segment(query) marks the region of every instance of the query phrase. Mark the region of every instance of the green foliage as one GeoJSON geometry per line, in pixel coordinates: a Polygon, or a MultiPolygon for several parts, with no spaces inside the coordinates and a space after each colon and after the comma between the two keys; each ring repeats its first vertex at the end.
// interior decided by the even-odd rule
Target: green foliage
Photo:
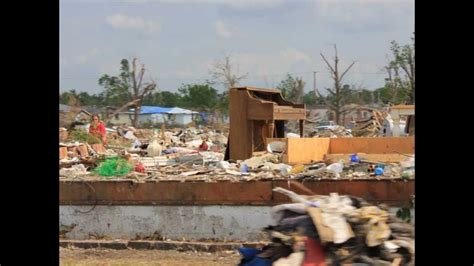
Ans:
{"type": "Polygon", "coordinates": [[[376,98],[381,101],[385,104],[391,103],[394,104],[398,104],[402,103],[406,98],[407,100],[407,91],[402,89],[397,89],[386,85],[385,87],[379,88],[374,91],[374,94],[376,98]]]}
{"type": "Polygon", "coordinates": [[[218,93],[216,89],[215,89],[209,85],[193,84],[185,85],[178,89],[182,96],[182,103],[184,107],[193,108],[200,111],[210,111],[216,107],[219,101],[218,93]]]}
{"type": "Polygon", "coordinates": [[[76,104],[78,100],[78,96],[76,90],[71,90],[67,92],[62,92],[64,93],[60,94],[60,101],[59,99],[60,104],[71,105],[71,106],[76,104]]]}
{"type": "Polygon", "coordinates": [[[323,98],[315,95],[314,91],[308,91],[303,97],[303,103],[309,106],[316,105],[321,105],[325,104],[325,102],[323,98]]]}
{"type": "Polygon", "coordinates": [[[282,92],[283,97],[288,100],[297,103],[302,103],[303,101],[304,90],[305,82],[300,78],[294,78],[289,74],[288,73],[286,79],[281,81],[277,88],[281,90],[282,92]]]}
{"type": "Polygon", "coordinates": [[[281,90],[281,92],[284,98],[289,99],[289,96],[290,92],[292,89],[294,81],[294,78],[289,74],[288,73],[286,79],[281,81],[277,87],[277,89],[281,90]]]}
{"type": "Polygon", "coordinates": [[[163,91],[162,93],[161,91],[161,101],[159,105],[161,106],[168,107],[174,107],[180,105],[181,101],[182,101],[182,97],[180,94],[167,91],[163,91]]]}
{"type": "Polygon", "coordinates": [[[90,95],[86,92],[82,92],[77,95],[77,97],[78,99],[81,104],[81,106],[101,106],[103,102],[103,98],[100,94],[98,95],[90,95]]]}
{"type": "Polygon", "coordinates": [[[217,109],[223,113],[226,114],[228,113],[229,105],[229,95],[228,91],[224,91],[223,93],[218,95],[218,100],[217,109]]]}
{"type": "Polygon", "coordinates": [[[160,92],[156,92],[152,94],[147,95],[144,99],[143,101],[143,105],[160,106],[167,107],[171,107],[180,106],[182,101],[182,96],[178,93],[176,93],[168,91],[164,91],[160,92]]]}
{"type": "Polygon", "coordinates": [[[131,96],[128,86],[121,84],[120,80],[116,77],[112,77],[108,75],[103,75],[99,80],[99,85],[103,86],[105,89],[103,96],[108,103],[113,106],[120,106],[128,102],[131,96]]]}
{"type": "MultiPolygon", "coordinates": [[[[173,107],[177,106],[191,109],[199,111],[204,111],[208,112],[216,110],[225,115],[228,111],[229,98],[227,90],[220,94],[209,84],[188,84],[182,86],[178,92],[163,91],[150,94],[144,97],[142,105],[160,106],[167,107],[173,107]]],[[[104,93],[94,95],[90,95],[86,92],[77,93],[73,90],[68,92],[63,92],[60,96],[60,103],[71,105],[71,102],[79,102],[81,107],[88,105],[100,107],[111,106],[119,106],[117,103],[116,98],[108,96],[104,93]],[[74,98],[74,101],[69,100],[74,98]]]]}
{"type": "Polygon", "coordinates": [[[103,96],[108,103],[113,106],[121,106],[131,100],[131,77],[132,73],[130,71],[129,63],[127,59],[121,59],[121,65],[120,72],[119,76],[110,76],[106,74],[99,78],[98,84],[105,89],[103,96]]]}
{"type": "Polygon", "coordinates": [[[392,53],[392,59],[386,67],[388,75],[386,81],[385,88],[390,91],[389,93],[391,97],[390,101],[394,103],[399,103],[403,102],[410,103],[415,103],[415,57],[414,38],[412,38],[412,44],[399,45],[396,41],[392,41],[390,49],[392,53]]]}
{"type": "Polygon", "coordinates": [[[102,143],[102,140],[94,136],[83,130],[79,130],[75,129],[77,130],[72,130],[69,135],[69,139],[72,141],[76,141],[84,143],[93,144],[98,144],[102,143]]]}

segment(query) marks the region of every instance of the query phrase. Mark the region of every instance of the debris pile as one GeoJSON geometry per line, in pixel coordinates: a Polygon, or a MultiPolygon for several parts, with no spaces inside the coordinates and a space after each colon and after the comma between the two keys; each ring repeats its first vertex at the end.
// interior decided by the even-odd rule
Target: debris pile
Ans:
{"type": "Polygon", "coordinates": [[[336,265],[358,263],[365,263],[371,265],[414,265],[415,254],[414,245],[414,226],[404,222],[382,206],[375,206],[368,203],[363,199],[351,196],[343,196],[333,192],[328,196],[311,196],[299,195],[291,191],[277,187],[273,191],[282,193],[291,198],[294,203],[274,206],[272,210],[273,225],[268,226],[264,230],[271,240],[271,243],[261,249],[245,248],[239,249],[242,259],[239,265],[245,266],[252,265],[320,265],[316,263],[326,263],[326,265],[336,265]]]}
{"type": "Polygon", "coordinates": [[[414,166],[414,157],[409,157],[409,158],[399,163],[382,163],[358,160],[354,162],[346,163],[343,160],[338,162],[327,165],[324,163],[318,163],[305,166],[301,172],[293,176],[292,179],[303,181],[307,180],[336,179],[366,179],[370,178],[381,179],[395,179],[399,178],[408,179],[414,179],[415,175],[414,166]]]}
{"type": "Polygon", "coordinates": [[[352,135],[355,137],[374,137],[378,136],[383,127],[384,122],[388,115],[388,113],[387,112],[383,112],[371,109],[371,116],[366,120],[361,120],[356,122],[356,126],[352,129],[352,135]]]}
{"type": "Polygon", "coordinates": [[[69,134],[65,129],[60,129],[60,137],[64,140],[60,144],[60,176],[64,178],[70,178],[76,175],[85,178],[97,179],[102,177],[108,179],[132,178],[141,180],[178,181],[229,181],[234,182],[258,180],[299,180],[344,179],[414,179],[414,161],[412,157],[403,162],[382,163],[360,159],[354,160],[356,154],[342,161],[331,159],[306,164],[290,165],[283,163],[284,152],[286,148],[284,142],[273,142],[268,145],[267,150],[246,160],[230,161],[223,161],[228,138],[227,133],[206,128],[194,128],[163,130],[135,129],[131,127],[125,128],[118,128],[107,133],[108,147],[96,142],[92,139],[88,139],[87,132],[73,131],[69,134]]]}
{"type": "Polygon", "coordinates": [[[338,126],[333,129],[324,129],[316,130],[310,133],[310,137],[351,137],[353,136],[349,130],[342,126],[338,126]]]}
{"type": "MultiPolygon", "coordinates": [[[[115,178],[137,176],[147,179],[176,180],[183,181],[202,178],[209,180],[208,174],[216,175],[213,179],[221,178],[236,181],[240,181],[234,176],[241,176],[240,171],[232,172],[240,169],[235,164],[231,164],[225,169],[217,167],[217,163],[223,160],[225,148],[227,144],[227,134],[220,131],[203,128],[199,129],[193,128],[165,130],[158,131],[152,130],[117,127],[113,130],[108,130],[107,135],[109,145],[106,147],[89,136],[85,130],[77,129],[68,134],[66,129],[60,127],[60,176],[67,178],[75,176],[97,175],[102,177],[115,178]],[[231,175],[231,178],[225,178],[224,175],[231,175]]],[[[246,174],[253,176],[257,174],[246,174]]]]}

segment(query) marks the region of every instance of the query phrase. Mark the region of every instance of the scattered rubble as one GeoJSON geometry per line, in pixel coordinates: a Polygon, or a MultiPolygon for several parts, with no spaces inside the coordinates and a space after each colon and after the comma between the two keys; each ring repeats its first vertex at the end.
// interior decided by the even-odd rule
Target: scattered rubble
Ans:
{"type": "Polygon", "coordinates": [[[300,195],[282,188],[275,188],[274,191],[282,193],[291,198],[294,203],[274,206],[271,213],[274,223],[264,229],[273,242],[260,249],[254,248],[239,248],[242,258],[239,265],[305,265],[310,262],[314,264],[321,263],[329,265],[342,265],[356,263],[367,263],[371,265],[414,265],[415,256],[414,241],[414,226],[404,222],[388,212],[384,206],[374,206],[360,198],[332,193],[328,196],[313,196],[300,195]]]}
{"type": "Polygon", "coordinates": [[[241,161],[224,161],[224,153],[228,139],[227,132],[203,128],[195,128],[159,130],[125,128],[117,127],[114,131],[108,130],[109,145],[105,147],[101,144],[87,138],[84,133],[76,130],[70,135],[64,128],[60,128],[60,178],[71,178],[76,176],[107,180],[125,178],[130,178],[143,181],[149,180],[168,181],[203,181],[207,182],[220,181],[229,181],[234,182],[258,180],[283,180],[340,179],[366,179],[370,178],[383,179],[414,179],[414,158],[410,158],[401,163],[382,163],[363,161],[351,162],[349,158],[336,161],[332,159],[308,164],[290,165],[283,163],[282,155],[286,148],[284,143],[274,142],[267,146],[267,150],[251,158],[241,161]],[[78,136],[80,140],[73,139],[78,136]]]}
{"type": "MultiPolygon", "coordinates": [[[[332,137],[330,138],[339,137],[376,137],[385,136],[384,127],[388,127],[392,120],[390,115],[388,112],[367,108],[365,109],[372,114],[368,118],[363,120],[354,121],[351,123],[355,126],[350,129],[348,129],[343,126],[337,126],[333,128],[329,128],[314,130],[313,129],[317,123],[316,121],[310,119],[306,119],[307,126],[304,130],[304,135],[308,137],[332,137]]],[[[289,124],[289,129],[296,132],[298,130],[297,125],[293,123],[294,124],[289,124]]]]}
{"type": "Polygon", "coordinates": [[[349,130],[342,126],[337,126],[336,128],[332,129],[317,130],[310,133],[309,137],[353,137],[353,136],[349,130]]]}
{"type": "Polygon", "coordinates": [[[372,114],[369,118],[370,119],[364,120],[356,121],[356,126],[352,129],[352,133],[354,137],[375,137],[380,135],[380,131],[384,128],[383,127],[384,122],[388,115],[388,113],[375,110],[370,110],[372,114]]]}

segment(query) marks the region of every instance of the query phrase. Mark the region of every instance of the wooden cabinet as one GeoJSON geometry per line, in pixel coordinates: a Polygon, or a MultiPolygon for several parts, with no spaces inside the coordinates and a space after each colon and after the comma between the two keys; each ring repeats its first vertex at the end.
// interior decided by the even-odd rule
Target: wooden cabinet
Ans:
{"type": "Polygon", "coordinates": [[[306,117],[306,109],[304,104],[295,104],[284,99],[281,94],[281,90],[249,87],[238,87],[236,88],[231,88],[229,93],[230,101],[229,105],[230,121],[230,128],[229,141],[226,153],[226,159],[239,160],[250,158],[254,151],[262,151],[266,149],[266,138],[281,138],[285,137],[285,132],[284,125],[286,120],[300,120],[300,135],[303,136],[303,131],[304,121],[306,117]]]}

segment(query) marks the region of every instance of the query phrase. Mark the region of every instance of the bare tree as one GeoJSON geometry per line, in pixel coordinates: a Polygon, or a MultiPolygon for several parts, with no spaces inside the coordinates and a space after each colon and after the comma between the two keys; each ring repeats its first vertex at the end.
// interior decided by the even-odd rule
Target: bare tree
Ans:
{"type": "Polygon", "coordinates": [[[138,121],[138,116],[139,116],[142,103],[144,96],[152,91],[156,88],[156,84],[153,80],[149,83],[143,84],[143,89],[142,87],[143,77],[145,73],[145,65],[142,65],[138,73],[136,73],[137,68],[136,67],[136,58],[133,58],[132,65],[132,70],[130,74],[132,81],[132,101],[137,100],[134,110],[134,116],[132,120],[133,127],[137,127],[138,121]]]}
{"type": "MultiPolygon", "coordinates": [[[[224,97],[228,97],[228,90],[233,87],[238,86],[240,81],[246,78],[248,74],[240,75],[236,74],[235,71],[234,66],[231,61],[231,56],[226,54],[222,61],[217,61],[212,65],[212,69],[210,71],[211,76],[214,81],[223,85],[227,88],[227,92],[224,92],[224,97]]],[[[223,117],[221,114],[222,110],[216,109],[213,116],[214,116],[216,120],[220,117],[223,119],[223,117]]]]}
{"type": "Polygon", "coordinates": [[[320,54],[327,65],[328,68],[331,73],[332,78],[334,81],[334,89],[327,88],[327,90],[333,97],[332,103],[325,101],[330,110],[335,112],[335,116],[336,123],[340,124],[341,117],[343,105],[344,96],[341,92],[342,86],[342,81],[344,77],[347,73],[352,67],[355,63],[355,61],[353,62],[340,74],[339,69],[339,65],[338,67],[339,61],[338,54],[336,45],[334,45],[335,53],[334,63],[334,67],[330,64],[323,54],[321,52],[320,54]]]}
{"type": "Polygon", "coordinates": [[[238,85],[240,81],[246,78],[248,74],[240,75],[240,76],[236,74],[232,64],[230,55],[226,55],[222,61],[217,61],[213,64],[211,72],[212,78],[218,82],[222,84],[229,89],[238,85]]]}

